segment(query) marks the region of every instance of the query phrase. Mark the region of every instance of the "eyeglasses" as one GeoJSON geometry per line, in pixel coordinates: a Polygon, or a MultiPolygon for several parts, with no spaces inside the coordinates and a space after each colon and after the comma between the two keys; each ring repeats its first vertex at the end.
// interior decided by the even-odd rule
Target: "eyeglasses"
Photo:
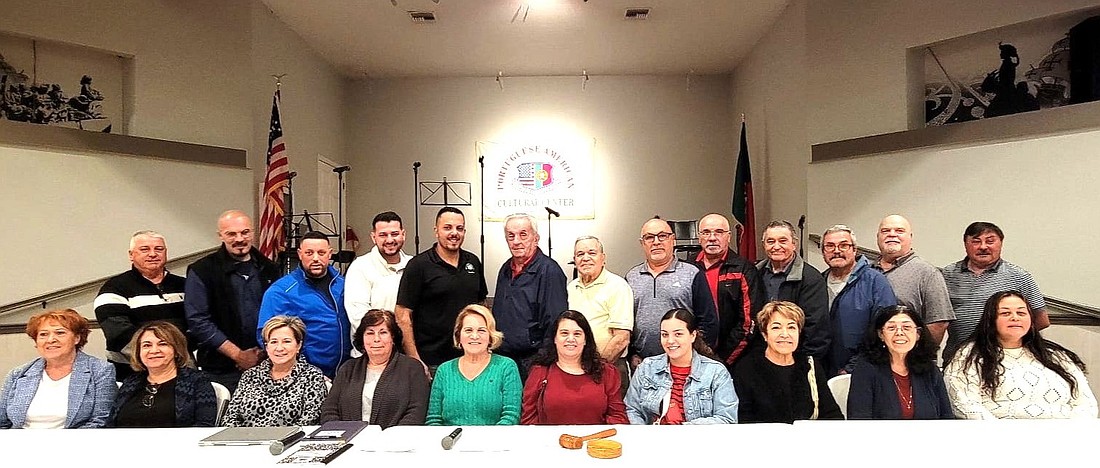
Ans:
{"type": "Polygon", "coordinates": [[[151,408],[154,402],[155,396],[159,389],[160,384],[148,384],[145,388],[145,394],[142,399],[142,405],[147,408],[151,408]]]}
{"type": "Polygon", "coordinates": [[[908,324],[900,327],[893,325],[887,325],[882,329],[888,334],[895,334],[899,329],[906,334],[910,334],[915,332],[919,328],[914,325],[908,324]]]}
{"type": "Polygon", "coordinates": [[[704,238],[715,237],[720,237],[729,233],[731,231],[722,229],[711,230],[703,230],[699,232],[700,237],[704,238]]]}
{"type": "Polygon", "coordinates": [[[664,242],[672,238],[673,238],[674,234],[670,232],[661,232],[663,233],[651,234],[645,234],[639,239],[646,244],[651,244],[655,242],[664,242]]]}
{"type": "Polygon", "coordinates": [[[836,244],[828,243],[823,245],[823,250],[828,251],[833,251],[846,252],[851,250],[854,248],[854,244],[848,243],[844,243],[836,244]]]}

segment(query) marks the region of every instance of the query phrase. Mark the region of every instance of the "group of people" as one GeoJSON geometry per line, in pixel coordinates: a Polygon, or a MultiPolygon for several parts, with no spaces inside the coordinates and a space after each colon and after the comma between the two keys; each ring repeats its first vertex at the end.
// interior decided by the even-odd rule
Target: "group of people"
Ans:
{"type": "Polygon", "coordinates": [[[673,230],[658,217],[644,223],[638,240],[646,260],[619,277],[606,269],[604,247],[598,238],[584,235],[573,244],[577,278],[569,280],[559,265],[540,250],[536,219],[526,214],[511,215],[502,223],[511,258],[501,265],[491,306],[482,263],[464,248],[465,220],[461,210],[444,206],[436,215],[433,247],[411,257],[403,252],[405,231],[397,213],[381,212],[372,222],[373,249],[353,262],[344,276],[330,264],[333,250],[323,233],[305,233],[296,249],[300,266],[285,276],[253,247],[253,222],[244,212],[229,210],[218,218],[219,249],[191,265],[185,278],[168,273],[166,239],[155,231],[139,231],[129,240],[132,269],[107,281],[95,301],[95,313],[106,339],[109,365],[80,351],[90,331],[88,321],[72,310],[39,314],[26,325],[41,357],[9,373],[0,396],[0,427],[192,426],[221,424],[231,426],[311,425],[332,420],[360,420],[379,425],[600,424],[694,424],[835,419],[849,419],[1022,418],[1097,417],[1097,403],[1085,379],[1082,361],[1071,351],[1042,338],[1038,331],[1048,325],[1041,293],[1026,271],[1000,258],[1003,231],[992,223],[973,223],[963,234],[967,257],[940,270],[914,254],[909,220],[895,214],[882,219],[878,232],[879,260],[859,256],[852,229],[836,224],[822,235],[822,255],[829,268],[821,273],[798,255],[798,239],[790,222],[776,221],[765,226],[762,242],[767,258],[754,265],[730,250],[731,224],[723,214],[708,214],[697,221],[701,251],[684,261],[677,258],[673,230]],[[826,382],[845,373],[851,378],[848,400],[839,406],[826,382]],[[233,393],[221,415],[211,381],[233,393]],[[937,365],[937,352],[945,334],[944,372],[937,365]]]}

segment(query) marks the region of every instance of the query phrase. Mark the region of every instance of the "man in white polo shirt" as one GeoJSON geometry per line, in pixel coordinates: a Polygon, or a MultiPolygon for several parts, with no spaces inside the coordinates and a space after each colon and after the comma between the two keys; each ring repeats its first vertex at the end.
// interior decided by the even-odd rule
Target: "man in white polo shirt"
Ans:
{"type": "MultiPolygon", "coordinates": [[[[345,283],[345,306],[353,335],[363,316],[371,309],[395,310],[397,294],[401,276],[411,256],[402,251],[405,240],[405,231],[400,217],[394,211],[386,211],[375,216],[372,223],[371,238],[374,245],[371,251],[352,262],[346,274],[345,283]]],[[[357,350],[351,349],[352,356],[357,357],[362,354],[357,350]]]]}

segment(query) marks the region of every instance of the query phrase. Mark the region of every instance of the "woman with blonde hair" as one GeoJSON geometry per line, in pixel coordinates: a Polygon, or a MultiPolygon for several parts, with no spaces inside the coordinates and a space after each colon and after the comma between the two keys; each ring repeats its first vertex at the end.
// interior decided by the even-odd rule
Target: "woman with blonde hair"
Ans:
{"type": "Polygon", "coordinates": [[[324,374],[319,368],[308,363],[301,351],[306,335],[306,327],[301,318],[283,315],[271,317],[264,325],[261,332],[267,357],[257,365],[245,371],[228,405],[222,422],[223,426],[301,426],[318,424],[322,403],[328,392],[324,374]]]}
{"type": "Polygon", "coordinates": [[[767,346],[762,352],[752,352],[739,361],[735,367],[733,377],[739,400],[739,421],[743,423],[791,423],[797,420],[830,419],[843,419],[843,415],[827,385],[826,377],[828,370],[815,361],[812,357],[804,356],[799,348],[805,317],[803,310],[795,304],[787,301],[775,301],[765,304],[757,316],[757,324],[767,346]]]}
{"type": "Polygon", "coordinates": [[[513,360],[491,353],[503,342],[503,334],[496,329],[496,323],[491,311],[482,305],[471,304],[462,309],[456,319],[453,337],[454,346],[463,351],[463,355],[439,365],[432,384],[426,423],[430,425],[514,425],[519,422],[522,386],[517,365],[513,360]]]}

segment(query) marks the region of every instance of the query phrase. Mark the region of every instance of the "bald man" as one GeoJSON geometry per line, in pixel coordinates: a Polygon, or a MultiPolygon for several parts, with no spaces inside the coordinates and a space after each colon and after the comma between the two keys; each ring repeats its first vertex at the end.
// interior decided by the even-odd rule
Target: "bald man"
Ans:
{"type": "Polygon", "coordinates": [[[710,294],[704,273],[692,264],[679,261],[674,252],[675,237],[669,224],[661,219],[655,218],[646,222],[642,227],[639,239],[646,261],[628,270],[625,278],[633,291],[635,316],[631,354],[631,364],[636,367],[642,359],[663,353],[660,338],[660,318],[673,308],[685,308],[692,311],[697,319],[697,324],[707,343],[713,349],[717,344],[719,326],[715,304],[710,294]]]}
{"type": "Polygon", "coordinates": [[[217,234],[222,243],[218,250],[196,261],[188,269],[185,285],[184,307],[190,334],[199,343],[198,364],[211,380],[223,384],[232,391],[236,388],[242,372],[256,365],[262,359],[262,349],[256,338],[259,310],[265,290],[281,275],[278,266],[262,255],[252,244],[254,233],[251,218],[242,211],[232,210],[220,214],[217,224],[217,234]]]}
{"type": "Polygon", "coordinates": [[[713,351],[731,367],[744,353],[754,329],[754,319],[766,301],[766,294],[759,271],[750,263],[729,248],[732,235],[730,222],[724,215],[713,213],[703,216],[698,223],[698,231],[702,250],[691,262],[704,272],[711,298],[715,301],[719,323],[718,345],[713,351]]]}
{"type": "Polygon", "coordinates": [[[955,318],[944,276],[938,268],[919,257],[912,248],[913,230],[909,221],[904,217],[896,214],[884,217],[880,222],[877,235],[877,244],[882,257],[871,266],[884,273],[892,287],[899,303],[912,309],[920,315],[937,345],[941,342],[948,327],[955,318]]]}

